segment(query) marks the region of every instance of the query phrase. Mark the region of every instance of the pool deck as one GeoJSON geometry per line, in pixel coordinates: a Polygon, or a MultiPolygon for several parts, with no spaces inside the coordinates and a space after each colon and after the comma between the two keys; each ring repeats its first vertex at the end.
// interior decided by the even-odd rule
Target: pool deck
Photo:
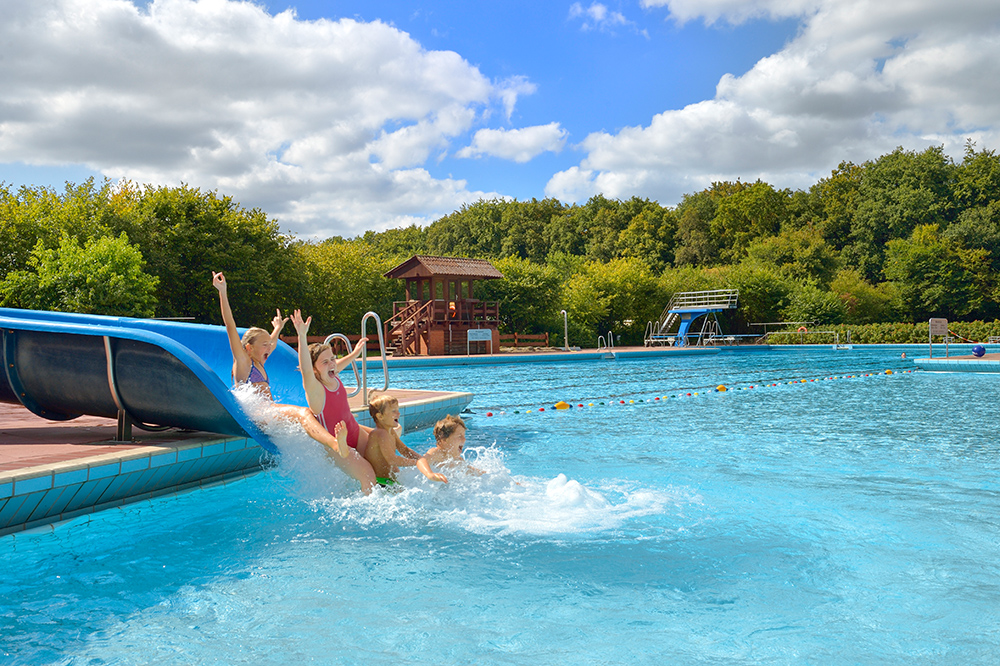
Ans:
{"type": "MultiPolygon", "coordinates": [[[[44,528],[98,511],[210,485],[238,480],[263,470],[271,457],[251,438],[172,429],[158,433],[134,429],[132,442],[116,443],[117,423],[114,419],[86,416],[63,422],[48,421],[20,406],[0,402],[0,535],[44,528]]],[[[389,389],[400,401],[401,420],[405,433],[428,428],[445,415],[459,413],[473,400],[473,393],[389,389]]],[[[349,399],[359,423],[371,425],[370,415],[361,406],[361,395],[349,399]]]]}
{"type": "Polygon", "coordinates": [[[953,355],[946,357],[929,357],[913,359],[913,363],[923,370],[934,372],[961,372],[984,373],[1000,373],[1000,353],[987,353],[980,357],[972,355],[953,355]]]}

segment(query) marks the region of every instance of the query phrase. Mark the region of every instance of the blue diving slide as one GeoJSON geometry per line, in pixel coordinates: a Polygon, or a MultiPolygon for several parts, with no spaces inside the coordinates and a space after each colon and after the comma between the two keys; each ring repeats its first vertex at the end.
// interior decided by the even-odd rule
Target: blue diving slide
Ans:
{"type": "MultiPolygon", "coordinates": [[[[36,414],[54,421],[70,420],[84,414],[112,418],[126,418],[137,427],[149,430],[170,427],[250,437],[270,452],[277,452],[276,447],[243,410],[230,391],[233,359],[224,326],[219,326],[119,317],[0,308],[3,368],[0,374],[0,402],[20,404],[36,414]]],[[[289,404],[306,405],[296,351],[280,341],[266,363],[274,401],[289,404]]]]}

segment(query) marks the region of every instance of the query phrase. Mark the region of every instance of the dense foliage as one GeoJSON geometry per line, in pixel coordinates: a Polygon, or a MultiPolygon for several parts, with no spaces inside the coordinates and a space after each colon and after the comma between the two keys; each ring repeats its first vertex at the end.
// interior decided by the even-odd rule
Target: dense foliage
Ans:
{"type": "Polygon", "coordinates": [[[403,286],[381,274],[415,253],[491,259],[507,278],[478,284],[476,297],[503,301],[501,327],[508,332],[552,332],[561,345],[561,308],[569,312],[571,343],[589,345],[610,330],[624,342],[640,342],[646,322],[656,319],[674,291],[739,288],[741,305],[723,322],[727,332],[754,333],[754,322],[801,321],[828,328],[900,321],[919,322],[933,316],[959,320],[1000,318],[1000,157],[968,143],[963,160],[956,164],[937,146],[918,152],[899,149],[863,164],[843,163],[806,191],[779,190],[764,182],[720,182],[687,196],[673,209],[639,197],[617,201],[599,195],[577,206],[551,199],[524,201],[479,200],[422,228],[415,226],[307,243],[281,234],[278,225],[262,211],[244,209],[228,197],[188,187],[159,188],[89,181],[58,192],[44,187],[0,188],[0,300],[11,306],[192,318],[219,323],[217,300],[210,283],[212,269],[226,272],[236,319],[241,325],[266,324],[276,308],[300,307],[315,317],[314,332],[356,332],[363,312],[374,310],[386,319],[403,286]]]}

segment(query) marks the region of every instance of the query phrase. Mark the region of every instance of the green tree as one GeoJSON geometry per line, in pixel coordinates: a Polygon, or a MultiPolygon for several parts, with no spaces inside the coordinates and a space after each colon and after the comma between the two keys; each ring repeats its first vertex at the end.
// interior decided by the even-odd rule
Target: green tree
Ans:
{"type": "Polygon", "coordinates": [[[427,228],[427,246],[430,254],[440,256],[457,256],[479,258],[495,258],[501,256],[504,232],[503,223],[504,211],[511,203],[497,198],[492,200],[480,200],[470,205],[463,205],[461,209],[437,220],[427,228]]]}
{"type": "Polygon", "coordinates": [[[721,262],[720,252],[723,248],[722,240],[717,236],[717,229],[713,228],[713,221],[716,217],[719,204],[727,198],[744,190],[747,186],[743,183],[738,182],[714,182],[711,187],[696,193],[684,195],[675,212],[677,223],[675,254],[674,265],[687,264],[709,266],[721,262]]]}
{"type": "Polygon", "coordinates": [[[504,275],[503,279],[482,281],[476,284],[476,295],[480,300],[499,301],[501,330],[510,333],[535,333],[555,329],[562,283],[561,277],[555,269],[545,265],[540,265],[516,256],[511,256],[492,261],[493,265],[504,275]]]}
{"type": "Polygon", "coordinates": [[[427,235],[425,230],[416,225],[411,225],[403,228],[390,229],[380,232],[366,231],[360,239],[384,256],[396,259],[398,264],[415,255],[428,255],[427,235]]]}
{"type": "Polygon", "coordinates": [[[738,262],[745,254],[746,248],[754,239],[776,235],[786,217],[786,206],[789,196],[787,192],[776,191],[772,186],[762,181],[758,181],[720,200],[710,226],[712,233],[719,242],[722,249],[722,258],[738,262]]]}
{"type": "Polygon", "coordinates": [[[790,277],[808,281],[814,281],[821,286],[827,286],[834,275],[839,263],[835,252],[826,242],[816,229],[808,227],[793,230],[784,230],[777,235],[758,238],[747,247],[747,256],[750,261],[773,266],[790,277]]]}
{"type": "Polygon", "coordinates": [[[1000,200],[1000,156],[990,150],[975,151],[975,143],[970,140],[966,143],[964,158],[956,170],[954,189],[955,203],[961,210],[987,206],[1000,200]]]}
{"type": "Polygon", "coordinates": [[[939,316],[958,320],[979,308],[982,297],[977,288],[975,274],[987,257],[987,253],[982,250],[963,251],[945,243],[940,236],[938,225],[919,225],[908,239],[895,239],[887,242],[885,270],[886,277],[895,282],[899,290],[903,314],[916,321],[939,316]]]}
{"type": "Polygon", "coordinates": [[[340,240],[317,243],[304,243],[297,247],[297,265],[301,266],[308,284],[304,310],[314,318],[311,333],[315,335],[327,335],[333,333],[355,334],[360,332],[360,324],[365,312],[374,311],[385,321],[392,315],[393,302],[404,299],[405,289],[403,281],[386,278],[384,274],[396,265],[395,258],[384,256],[362,240],[345,241],[340,240]]]}
{"type": "Polygon", "coordinates": [[[152,317],[156,304],[155,291],[159,279],[144,272],[144,262],[141,252],[129,243],[126,235],[90,239],[82,246],[67,233],[61,239],[57,249],[46,249],[43,239],[39,239],[28,261],[29,270],[11,271],[0,284],[0,292],[4,305],[33,309],[121,316],[152,317]]]}
{"type": "Polygon", "coordinates": [[[943,228],[955,217],[951,190],[956,167],[943,152],[943,147],[931,147],[920,154],[900,148],[874,161],[865,163],[861,182],[858,191],[852,229],[852,243],[844,250],[848,264],[859,269],[868,280],[876,281],[881,280],[886,243],[895,239],[907,239],[917,226],[935,224],[943,228]]]}
{"type": "Polygon", "coordinates": [[[856,269],[841,269],[830,283],[830,290],[840,298],[844,305],[845,312],[844,323],[851,324],[867,324],[895,320],[899,309],[899,296],[896,284],[889,282],[875,286],[867,282],[856,269]]]}
{"type": "Polygon", "coordinates": [[[820,211],[819,231],[831,246],[837,251],[841,250],[851,242],[851,234],[858,197],[865,168],[849,162],[841,162],[839,166],[831,172],[830,176],[821,180],[810,188],[810,193],[816,200],[816,204],[820,211]]]}
{"type": "Polygon", "coordinates": [[[843,300],[835,293],[823,290],[810,283],[805,283],[799,285],[790,295],[789,304],[782,313],[786,321],[807,321],[822,325],[838,324],[843,322],[847,315],[847,308],[843,300]]]}
{"type": "Polygon", "coordinates": [[[563,297],[564,306],[572,320],[577,322],[586,341],[595,341],[598,333],[602,334],[608,331],[620,336],[624,344],[640,344],[647,322],[657,319],[668,297],[661,282],[644,263],[633,258],[622,258],[605,263],[593,261],[586,264],[582,272],[572,277],[565,285],[563,297]],[[586,302],[593,297],[593,303],[586,302]]]}
{"type": "Polygon", "coordinates": [[[124,230],[143,252],[151,272],[161,278],[157,293],[159,311],[162,316],[192,316],[201,321],[221,323],[217,292],[211,286],[212,271],[224,272],[230,287],[230,300],[236,321],[241,325],[266,326],[274,315],[275,308],[286,310],[303,300],[305,289],[301,271],[297,269],[294,240],[280,233],[277,223],[259,209],[244,209],[230,197],[184,186],[177,188],[145,188],[132,207],[132,214],[119,218],[114,231],[124,230]]]}
{"type": "Polygon", "coordinates": [[[641,260],[655,272],[661,271],[670,266],[673,260],[676,242],[677,222],[673,212],[652,202],[647,202],[643,209],[629,221],[627,227],[620,232],[618,240],[619,255],[623,257],[631,257],[641,260]]]}

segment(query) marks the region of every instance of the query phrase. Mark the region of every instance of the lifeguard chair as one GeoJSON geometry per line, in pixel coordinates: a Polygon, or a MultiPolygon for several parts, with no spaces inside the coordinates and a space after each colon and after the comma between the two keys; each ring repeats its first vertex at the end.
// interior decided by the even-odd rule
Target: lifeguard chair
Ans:
{"type": "Polygon", "coordinates": [[[505,277],[489,261],[477,259],[415,255],[383,275],[389,278],[406,280],[406,300],[393,303],[393,316],[384,323],[387,352],[395,356],[465,354],[472,344],[485,347],[489,343],[491,350],[499,348],[499,307],[497,302],[482,301],[475,298],[473,288],[476,280],[499,279],[505,277]],[[468,333],[472,329],[490,329],[491,343],[487,341],[470,343],[468,333]]]}

